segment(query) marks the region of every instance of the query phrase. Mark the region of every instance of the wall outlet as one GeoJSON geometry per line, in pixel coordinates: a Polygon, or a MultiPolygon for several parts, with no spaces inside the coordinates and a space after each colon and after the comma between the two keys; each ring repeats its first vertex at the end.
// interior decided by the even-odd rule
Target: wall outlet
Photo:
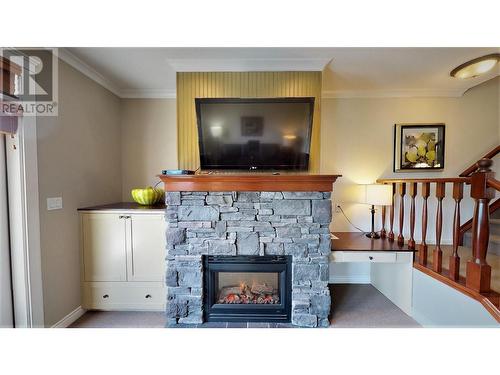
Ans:
{"type": "Polygon", "coordinates": [[[47,198],[47,210],[56,210],[61,209],[63,208],[63,204],[62,197],[56,197],[52,198],[47,198]]]}
{"type": "Polygon", "coordinates": [[[334,208],[335,206],[334,212],[337,213],[341,213],[340,205],[336,204],[335,204],[334,208]]]}

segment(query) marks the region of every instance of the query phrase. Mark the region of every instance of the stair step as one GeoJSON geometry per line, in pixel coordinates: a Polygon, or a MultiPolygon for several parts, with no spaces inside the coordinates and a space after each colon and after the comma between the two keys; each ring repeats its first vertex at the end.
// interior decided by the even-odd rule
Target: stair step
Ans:
{"type": "MultiPolygon", "coordinates": [[[[500,235],[496,234],[493,234],[491,232],[489,238],[490,242],[500,243],[500,235]]],[[[470,239],[471,237],[472,239],[472,232],[469,231],[464,234],[464,238],[470,239]]]]}
{"type": "MultiPolygon", "coordinates": [[[[488,248],[488,253],[494,254],[500,256],[500,235],[496,234],[490,234],[488,248]]],[[[467,247],[471,247],[472,245],[472,236],[471,232],[466,232],[464,238],[464,246],[467,247]]]]}

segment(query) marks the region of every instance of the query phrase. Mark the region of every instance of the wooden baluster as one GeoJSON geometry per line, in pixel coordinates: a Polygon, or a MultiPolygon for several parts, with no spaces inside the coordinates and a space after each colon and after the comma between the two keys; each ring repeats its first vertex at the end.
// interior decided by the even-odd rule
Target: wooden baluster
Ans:
{"type": "Polygon", "coordinates": [[[438,201],[436,215],[436,246],[433,252],[433,270],[436,272],[441,273],[442,269],[442,251],[441,247],[442,225],[442,201],[445,196],[445,191],[446,185],[442,182],[436,182],[436,197],[438,201]]]}
{"type": "Polygon", "coordinates": [[[410,238],[408,241],[408,248],[412,250],[416,249],[415,248],[414,232],[415,226],[415,198],[417,194],[417,183],[410,183],[409,186],[409,194],[411,198],[410,213],[410,238]]]}
{"type": "Polygon", "coordinates": [[[381,213],[381,221],[382,227],[380,232],[380,236],[383,240],[384,239],[387,237],[387,233],[385,228],[386,210],[386,206],[382,206],[381,213]]]}
{"type": "Polygon", "coordinates": [[[466,273],[466,286],[481,293],[490,291],[491,275],[491,267],[486,263],[486,258],[489,240],[489,201],[495,197],[495,189],[487,187],[487,178],[493,178],[495,174],[490,169],[493,163],[491,159],[482,159],[477,163],[478,169],[471,177],[471,196],[475,201],[475,206],[473,219],[472,248],[473,258],[467,262],[466,273]]]}
{"type": "Polygon", "coordinates": [[[402,247],[403,245],[404,247],[404,238],[403,234],[404,226],[404,197],[406,193],[406,183],[400,183],[399,186],[400,203],[399,208],[399,232],[397,240],[398,246],[402,247]]]}
{"type": "Polygon", "coordinates": [[[427,226],[428,214],[428,210],[427,201],[430,194],[430,183],[426,182],[422,184],[422,195],[423,199],[422,218],[422,241],[419,247],[419,263],[423,265],[427,264],[428,251],[428,247],[426,243],[427,226]]]}
{"type": "Polygon", "coordinates": [[[395,237],[393,229],[394,221],[394,215],[395,195],[395,184],[392,184],[393,192],[392,199],[392,203],[390,207],[389,219],[390,221],[390,230],[388,234],[388,240],[391,242],[393,242],[395,237]]]}
{"type": "Polygon", "coordinates": [[[453,228],[453,252],[449,259],[449,277],[454,280],[459,280],[460,258],[458,254],[458,250],[460,238],[460,203],[463,198],[463,182],[455,182],[453,185],[453,198],[455,201],[455,206],[453,228]]]}

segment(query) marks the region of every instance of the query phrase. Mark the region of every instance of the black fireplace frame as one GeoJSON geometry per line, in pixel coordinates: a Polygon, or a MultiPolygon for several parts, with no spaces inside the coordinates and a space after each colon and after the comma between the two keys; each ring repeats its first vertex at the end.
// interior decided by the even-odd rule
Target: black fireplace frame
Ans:
{"type": "Polygon", "coordinates": [[[204,320],[210,322],[290,322],[291,317],[292,283],[292,256],[204,256],[204,320]],[[279,275],[279,284],[280,304],[216,304],[217,278],[219,272],[277,272],[279,275]]]}

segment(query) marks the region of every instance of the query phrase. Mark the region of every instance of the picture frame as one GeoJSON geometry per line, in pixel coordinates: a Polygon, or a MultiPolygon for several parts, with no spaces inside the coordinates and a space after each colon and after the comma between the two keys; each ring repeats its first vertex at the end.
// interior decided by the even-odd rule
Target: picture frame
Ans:
{"type": "Polygon", "coordinates": [[[400,123],[394,125],[394,172],[443,171],[445,163],[445,123],[439,123],[413,124],[400,123]]]}

